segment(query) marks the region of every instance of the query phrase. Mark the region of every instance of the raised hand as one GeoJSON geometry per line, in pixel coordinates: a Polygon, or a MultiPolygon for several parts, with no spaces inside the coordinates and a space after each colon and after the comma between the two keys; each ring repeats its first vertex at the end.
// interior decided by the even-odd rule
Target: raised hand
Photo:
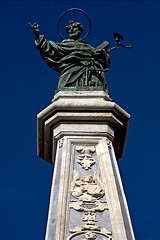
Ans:
{"type": "Polygon", "coordinates": [[[38,37],[39,39],[39,26],[36,21],[32,26],[30,22],[28,22],[29,25],[33,31],[37,39],[38,37]]]}

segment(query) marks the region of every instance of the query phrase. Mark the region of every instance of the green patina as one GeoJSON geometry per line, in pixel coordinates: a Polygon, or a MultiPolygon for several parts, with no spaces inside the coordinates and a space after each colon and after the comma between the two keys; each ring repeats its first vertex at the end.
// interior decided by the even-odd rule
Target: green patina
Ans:
{"type": "Polygon", "coordinates": [[[99,46],[95,48],[90,45],[84,40],[79,38],[83,30],[82,24],[76,22],[70,21],[66,29],[69,36],[69,39],[64,40],[60,43],[56,43],[52,41],[48,41],[44,36],[39,34],[39,25],[36,24],[30,25],[34,32],[36,37],[36,41],[35,42],[38,48],[43,59],[45,60],[49,67],[55,70],[61,74],[58,85],[57,91],[95,91],[95,90],[108,92],[108,87],[104,73],[104,72],[109,70],[110,60],[109,55],[107,51],[109,45],[106,41],[99,46]]]}
{"type": "Polygon", "coordinates": [[[35,22],[32,26],[29,22],[29,24],[33,31],[36,37],[36,41],[35,42],[39,50],[42,57],[46,62],[49,67],[57,71],[60,75],[57,91],[105,91],[109,93],[108,89],[108,85],[105,76],[104,72],[108,72],[110,64],[110,60],[109,53],[114,50],[120,47],[129,48],[133,46],[126,46],[121,43],[121,41],[123,38],[120,34],[116,33],[114,35],[116,41],[114,45],[115,46],[108,50],[109,44],[106,40],[102,44],[95,48],[88,44],[84,39],[80,39],[80,36],[83,31],[83,27],[79,22],[70,21],[66,27],[66,31],[69,37],[68,39],[64,40],[60,43],[56,43],[52,41],[48,41],[44,36],[39,34],[39,25],[35,22]]]}

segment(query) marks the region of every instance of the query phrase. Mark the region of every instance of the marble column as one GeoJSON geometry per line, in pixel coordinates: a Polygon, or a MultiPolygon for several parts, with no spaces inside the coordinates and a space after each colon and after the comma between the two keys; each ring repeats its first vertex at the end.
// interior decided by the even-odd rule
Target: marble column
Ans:
{"type": "Polygon", "coordinates": [[[125,196],[117,163],[117,160],[123,156],[127,130],[130,115],[110,99],[108,95],[102,91],[85,91],[69,92],[61,91],[56,94],[52,102],[48,107],[38,114],[38,156],[39,156],[54,166],[53,180],[51,190],[50,203],[46,235],[46,240],[105,240],[109,239],[120,240],[135,240],[125,196]]]}

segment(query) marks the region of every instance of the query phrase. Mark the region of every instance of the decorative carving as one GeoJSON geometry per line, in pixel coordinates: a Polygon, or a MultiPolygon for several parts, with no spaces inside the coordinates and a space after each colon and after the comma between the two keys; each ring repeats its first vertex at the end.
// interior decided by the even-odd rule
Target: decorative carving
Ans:
{"type": "Polygon", "coordinates": [[[107,140],[107,144],[110,149],[111,149],[112,145],[112,143],[108,138],[107,140]]]}
{"type": "Polygon", "coordinates": [[[70,240],[77,236],[82,235],[83,235],[84,238],[81,240],[94,240],[99,236],[103,237],[100,239],[103,240],[113,240],[112,236],[109,234],[105,234],[101,232],[91,231],[79,231],[81,232],[77,232],[70,235],[67,239],[68,240],[70,240]],[[105,238],[105,239],[103,238],[104,236],[105,238]]]}
{"type": "Polygon", "coordinates": [[[97,226],[93,223],[87,223],[83,226],[78,226],[73,229],[70,229],[70,232],[73,233],[83,231],[91,231],[100,232],[104,234],[111,235],[112,235],[112,232],[109,231],[105,228],[98,226],[97,226]]]}
{"type": "Polygon", "coordinates": [[[102,211],[107,210],[109,209],[107,204],[106,201],[99,201],[91,202],[75,201],[71,201],[70,204],[70,208],[72,208],[77,211],[92,212],[90,211],[95,212],[104,212],[102,211]]]}
{"type": "Polygon", "coordinates": [[[95,213],[91,211],[87,211],[89,212],[84,212],[82,221],[93,222],[97,222],[98,220],[96,217],[96,213],[95,213]]]}
{"type": "Polygon", "coordinates": [[[82,240],[94,240],[98,237],[97,236],[95,233],[88,231],[83,235],[84,237],[86,238],[82,240]]]}
{"type": "Polygon", "coordinates": [[[83,168],[86,170],[90,169],[92,165],[96,164],[95,163],[95,160],[93,159],[92,154],[96,151],[95,146],[76,146],[76,150],[79,154],[77,161],[82,167],[83,168]]]}
{"type": "Polygon", "coordinates": [[[103,197],[104,195],[104,191],[102,187],[101,186],[100,174],[99,171],[96,171],[93,178],[91,175],[85,176],[80,180],[79,172],[76,170],[74,170],[74,175],[73,180],[71,184],[71,192],[72,196],[78,199],[83,201],[90,202],[97,200],[103,197]],[[99,185],[95,182],[97,181],[100,185],[99,185]]]}
{"type": "Polygon", "coordinates": [[[105,228],[98,226],[94,223],[99,221],[98,220],[96,216],[96,212],[101,212],[105,210],[108,210],[107,202],[98,200],[104,196],[104,191],[102,187],[102,183],[100,177],[100,172],[97,170],[94,174],[94,178],[90,175],[86,176],[81,179],[79,173],[76,169],[73,176],[73,180],[71,184],[71,192],[72,196],[76,198],[78,200],[72,200],[70,203],[70,208],[73,208],[74,210],[83,212],[83,216],[82,221],[86,222],[87,223],[83,226],[76,226],[75,228],[71,229],[70,230],[71,233],[86,232],[83,236],[86,238],[82,240],[88,239],[89,240],[94,240],[97,238],[97,234],[102,234],[108,238],[109,235],[113,234],[105,228]],[[92,232],[94,231],[95,233],[92,232]]]}
{"type": "Polygon", "coordinates": [[[63,143],[64,139],[62,137],[59,141],[59,147],[60,149],[63,145],[63,143]]]}

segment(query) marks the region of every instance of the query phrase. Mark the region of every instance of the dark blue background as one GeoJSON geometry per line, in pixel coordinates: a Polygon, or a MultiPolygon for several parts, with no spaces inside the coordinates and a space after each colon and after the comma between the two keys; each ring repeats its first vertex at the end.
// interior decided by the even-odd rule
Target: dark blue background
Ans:
{"type": "MultiPolygon", "coordinates": [[[[1,88],[0,100],[1,104],[0,114],[1,122],[0,126],[1,148],[0,193],[0,240],[40,240],[44,239],[48,210],[50,190],[52,175],[52,166],[36,156],[36,115],[51,103],[57,85],[59,74],[48,68],[46,64],[42,59],[34,44],[34,36],[27,23],[38,21],[40,29],[47,39],[62,42],[56,31],[56,23],[61,13],[70,7],[80,7],[88,13],[92,21],[92,31],[86,40],[95,47],[107,39],[112,47],[114,43],[113,33],[118,32],[122,34],[126,43],[134,45],[132,49],[120,49],[110,54],[111,58],[110,71],[106,75],[110,90],[110,97],[131,115],[124,157],[118,162],[128,203],[135,235],[137,240],[151,240],[160,239],[160,224],[159,220],[160,206],[160,187],[159,174],[160,170],[159,143],[159,119],[160,115],[159,100],[160,78],[160,1],[154,1],[0,1],[0,66],[1,88]]],[[[85,24],[84,33],[88,27],[87,22],[82,14],[77,14],[78,20],[85,24]]],[[[77,15],[70,12],[69,19],[77,15]]],[[[64,33],[64,27],[62,23],[60,30],[64,33]]]]}

